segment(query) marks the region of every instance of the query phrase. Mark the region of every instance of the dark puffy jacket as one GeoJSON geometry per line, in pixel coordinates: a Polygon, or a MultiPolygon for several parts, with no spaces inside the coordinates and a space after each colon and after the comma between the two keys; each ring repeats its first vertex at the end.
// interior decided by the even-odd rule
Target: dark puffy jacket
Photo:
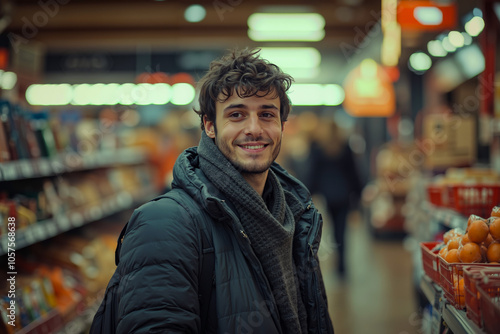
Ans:
{"type": "MultiPolygon", "coordinates": [[[[246,333],[283,333],[273,295],[262,267],[252,249],[235,211],[203,174],[199,167],[196,147],[185,151],[178,159],[174,168],[173,198],[159,198],[136,209],[129,222],[129,229],[123,241],[118,269],[122,276],[120,287],[122,294],[118,313],[120,317],[116,333],[200,333],[213,332],[225,334],[246,333]],[[201,328],[198,288],[201,263],[202,237],[200,228],[204,219],[209,221],[215,252],[215,284],[214,289],[217,319],[210,319],[210,326],[201,328]],[[217,330],[208,330],[216,322],[217,330]]],[[[308,312],[308,333],[334,333],[328,311],[325,291],[317,255],[321,234],[322,218],[311,202],[310,194],[305,187],[277,164],[271,167],[282,182],[284,188],[294,193],[303,203],[306,209],[296,227],[293,250],[303,300],[308,312]]]]}

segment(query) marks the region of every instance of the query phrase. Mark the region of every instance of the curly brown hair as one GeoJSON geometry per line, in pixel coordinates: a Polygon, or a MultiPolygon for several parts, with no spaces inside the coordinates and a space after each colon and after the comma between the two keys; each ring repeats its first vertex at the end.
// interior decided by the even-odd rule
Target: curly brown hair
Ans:
{"type": "Polygon", "coordinates": [[[208,72],[203,76],[198,84],[200,88],[199,99],[199,110],[193,109],[201,117],[201,129],[204,130],[204,117],[215,123],[216,113],[216,101],[225,102],[235,91],[239,97],[264,96],[271,94],[273,98],[279,97],[280,101],[280,114],[281,122],[285,122],[291,109],[291,103],[287,93],[294,79],[289,75],[284,73],[277,65],[273,64],[259,56],[260,49],[233,49],[227,54],[218,59],[211,62],[208,72]]]}

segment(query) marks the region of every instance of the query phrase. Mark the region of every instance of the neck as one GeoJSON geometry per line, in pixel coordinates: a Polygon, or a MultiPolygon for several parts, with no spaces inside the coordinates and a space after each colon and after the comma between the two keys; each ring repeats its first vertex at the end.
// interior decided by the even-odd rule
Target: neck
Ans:
{"type": "Polygon", "coordinates": [[[268,174],[268,170],[262,173],[242,173],[243,178],[247,181],[252,188],[261,196],[262,196],[267,178],[268,174]]]}

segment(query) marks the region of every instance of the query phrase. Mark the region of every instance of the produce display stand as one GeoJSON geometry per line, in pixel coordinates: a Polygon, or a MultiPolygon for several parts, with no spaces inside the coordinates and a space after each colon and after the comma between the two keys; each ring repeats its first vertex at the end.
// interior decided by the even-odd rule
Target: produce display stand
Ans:
{"type": "Polygon", "coordinates": [[[476,325],[472,320],[468,318],[465,311],[456,309],[444,296],[442,288],[432,281],[428,276],[424,274],[420,282],[420,287],[424,295],[425,295],[432,307],[432,318],[430,332],[433,334],[442,333],[447,326],[454,334],[485,334],[485,332],[476,325]]]}

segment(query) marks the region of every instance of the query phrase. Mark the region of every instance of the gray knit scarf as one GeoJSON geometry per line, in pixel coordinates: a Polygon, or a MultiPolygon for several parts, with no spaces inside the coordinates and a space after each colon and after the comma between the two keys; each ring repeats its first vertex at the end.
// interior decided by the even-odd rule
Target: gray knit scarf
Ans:
{"type": "Polygon", "coordinates": [[[269,170],[266,187],[271,187],[272,194],[267,207],[262,197],[253,189],[225,156],[219,150],[212,139],[203,132],[198,149],[200,160],[200,167],[206,176],[231,202],[236,208],[242,225],[249,239],[254,251],[261,263],[270,285],[279,311],[281,327],[284,333],[307,333],[307,315],[301,298],[292,255],[292,246],[295,227],[295,221],[303,212],[303,207],[294,195],[283,189],[277,177],[271,169],[269,170]]]}

